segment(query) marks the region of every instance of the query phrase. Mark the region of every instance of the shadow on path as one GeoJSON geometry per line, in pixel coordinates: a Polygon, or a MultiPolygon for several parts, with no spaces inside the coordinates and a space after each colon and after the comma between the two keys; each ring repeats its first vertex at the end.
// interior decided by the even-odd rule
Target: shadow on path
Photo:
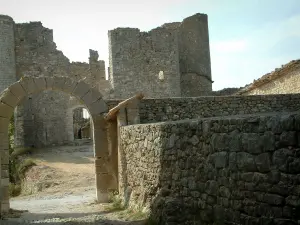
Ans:
{"type": "MultiPolygon", "coordinates": [[[[66,224],[71,225],[93,225],[97,224],[102,225],[142,225],[146,224],[146,220],[128,221],[122,221],[111,219],[105,218],[113,211],[106,211],[102,212],[78,213],[48,213],[50,214],[37,213],[23,212],[21,218],[3,218],[0,222],[1,225],[17,225],[24,224],[31,225],[35,224],[60,225],[66,224]],[[29,218],[33,218],[35,219],[30,221],[22,218],[23,216],[29,218]]],[[[20,212],[22,211],[17,211],[20,212]]]]}

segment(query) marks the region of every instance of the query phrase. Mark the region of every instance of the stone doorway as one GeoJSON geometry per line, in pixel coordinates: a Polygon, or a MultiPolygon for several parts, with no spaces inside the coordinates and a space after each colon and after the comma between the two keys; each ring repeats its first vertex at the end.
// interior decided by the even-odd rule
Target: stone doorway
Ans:
{"type": "Polygon", "coordinates": [[[108,202],[108,189],[115,185],[112,183],[113,177],[117,177],[116,171],[112,170],[111,164],[117,164],[117,162],[113,162],[109,158],[109,144],[107,131],[108,125],[104,117],[104,113],[108,112],[108,108],[105,102],[102,98],[102,94],[95,88],[91,87],[83,81],[74,81],[66,77],[38,77],[34,78],[28,77],[24,77],[17,82],[13,84],[1,93],[0,98],[0,154],[1,158],[0,165],[0,191],[0,214],[8,211],[10,207],[9,200],[9,193],[8,189],[9,183],[8,173],[9,175],[8,166],[9,162],[8,129],[9,121],[14,112],[15,107],[19,105],[26,96],[48,90],[55,90],[64,92],[74,97],[85,106],[91,116],[92,126],[92,136],[94,141],[94,145],[96,188],[96,197],[99,202],[108,202]]]}

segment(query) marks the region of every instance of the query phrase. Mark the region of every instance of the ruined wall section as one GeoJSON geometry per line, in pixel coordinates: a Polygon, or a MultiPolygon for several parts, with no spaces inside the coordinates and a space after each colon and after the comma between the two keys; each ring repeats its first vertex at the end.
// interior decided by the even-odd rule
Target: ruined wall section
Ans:
{"type": "Polygon", "coordinates": [[[193,97],[206,95],[210,95],[212,91],[211,63],[210,58],[209,36],[208,25],[208,16],[205,14],[201,14],[199,13],[194,15],[183,20],[178,29],[179,35],[179,60],[181,76],[181,97],[193,97]]]}
{"type": "MultiPolygon", "coordinates": [[[[61,144],[71,141],[73,137],[72,133],[68,132],[66,117],[67,119],[68,103],[70,98],[67,94],[51,91],[44,91],[46,92],[31,96],[19,106],[16,111],[16,120],[15,144],[21,146],[43,146],[61,144]]],[[[41,22],[29,22],[31,23],[16,24],[15,35],[16,51],[17,79],[25,75],[34,77],[37,76],[68,76],[70,72],[70,63],[68,59],[62,52],[57,50],[56,45],[53,41],[53,31],[44,27],[41,22]]]]}
{"type": "Polygon", "coordinates": [[[147,32],[142,32],[138,29],[128,28],[119,28],[109,31],[109,38],[110,72],[110,79],[112,86],[114,89],[114,98],[128,98],[137,92],[141,91],[148,97],[160,98],[163,97],[180,96],[180,76],[179,67],[178,44],[178,40],[176,32],[160,27],[147,32]]]}
{"type": "Polygon", "coordinates": [[[89,60],[89,64],[92,80],[93,78],[95,82],[96,81],[105,80],[105,62],[102,60],[98,61],[99,56],[98,52],[90,49],[89,52],[90,55],[89,60]]]}
{"type": "Polygon", "coordinates": [[[15,55],[14,30],[15,25],[13,20],[10,16],[0,15],[0,93],[10,85],[16,81],[16,76],[15,55]]]}
{"type": "Polygon", "coordinates": [[[109,80],[106,80],[105,64],[105,60],[99,60],[98,58],[99,56],[97,51],[90,49],[89,52],[90,56],[89,59],[89,63],[79,62],[72,62],[70,65],[70,75],[73,79],[78,80],[84,79],[86,83],[92,86],[94,86],[103,94],[104,98],[110,98],[110,94],[112,90],[109,80]]]}
{"type": "Polygon", "coordinates": [[[234,95],[243,88],[225,88],[217,91],[213,91],[212,93],[212,96],[227,96],[234,95]]]}
{"type": "Polygon", "coordinates": [[[89,67],[91,79],[90,79],[92,87],[96,85],[99,91],[103,94],[104,98],[110,98],[112,97],[111,94],[113,91],[109,80],[106,80],[106,71],[105,62],[104,60],[100,60],[98,59],[99,57],[98,52],[90,49],[89,51],[90,55],[89,60],[89,67]]]}
{"type": "MultiPolygon", "coordinates": [[[[80,80],[85,78],[90,73],[89,69],[89,65],[88,63],[80,62],[72,62],[70,65],[70,73],[73,79],[76,80],[80,80]]],[[[89,81],[89,79],[84,80],[88,83],[89,81]]]]}

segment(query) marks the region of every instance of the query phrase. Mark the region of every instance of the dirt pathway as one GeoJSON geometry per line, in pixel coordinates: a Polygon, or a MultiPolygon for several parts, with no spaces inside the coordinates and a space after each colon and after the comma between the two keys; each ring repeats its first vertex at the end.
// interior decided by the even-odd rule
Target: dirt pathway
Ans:
{"type": "Polygon", "coordinates": [[[15,210],[28,210],[19,215],[18,218],[10,218],[6,220],[0,221],[0,225],[27,224],[55,224],[59,225],[66,224],[115,224],[142,224],[142,222],[127,222],[121,219],[122,212],[109,212],[107,209],[107,204],[95,204],[95,183],[92,145],[85,145],[81,146],[68,146],[44,149],[39,150],[30,156],[38,164],[28,171],[25,184],[25,195],[10,199],[11,208],[15,210]]]}

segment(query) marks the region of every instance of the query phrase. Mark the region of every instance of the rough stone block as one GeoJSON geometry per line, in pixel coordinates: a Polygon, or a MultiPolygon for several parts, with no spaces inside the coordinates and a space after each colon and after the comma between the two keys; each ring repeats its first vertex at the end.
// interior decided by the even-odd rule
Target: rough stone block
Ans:
{"type": "Polygon", "coordinates": [[[280,135],[279,144],[282,147],[295,146],[297,143],[297,133],[294,131],[285,131],[280,135]]]}
{"type": "Polygon", "coordinates": [[[34,81],[33,78],[29,77],[23,77],[20,81],[20,83],[26,92],[28,94],[32,94],[38,92],[39,90],[34,81]]]}
{"type": "Polygon", "coordinates": [[[9,170],[2,170],[1,173],[1,177],[4,178],[9,178],[9,170]]]}
{"type": "Polygon", "coordinates": [[[300,159],[298,158],[289,159],[292,160],[289,163],[288,169],[289,173],[295,174],[299,174],[300,172],[300,159]]]}
{"type": "Polygon", "coordinates": [[[21,82],[17,82],[13,84],[9,87],[9,88],[12,93],[21,101],[27,94],[23,87],[20,83],[21,82]]]}
{"type": "Polygon", "coordinates": [[[5,149],[1,150],[0,149],[1,153],[1,163],[2,165],[7,164],[9,164],[9,150],[5,149]]]}
{"type": "Polygon", "coordinates": [[[95,170],[96,174],[108,173],[109,172],[107,168],[103,165],[99,166],[95,166],[95,170]]]}
{"type": "Polygon", "coordinates": [[[260,135],[256,133],[244,133],[242,136],[242,146],[244,151],[246,152],[255,154],[256,153],[261,153],[262,151],[262,143],[260,141],[260,135]]]}
{"type": "Polygon", "coordinates": [[[2,177],[1,180],[1,185],[4,187],[9,186],[9,178],[3,178],[2,173],[1,176],[2,177]]]}
{"type": "MultiPolygon", "coordinates": [[[[2,202],[4,202],[8,203],[9,201],[9,189],[8,185],[3,185],[1,186],[2,192],[2,202]]],[[[1,181],[2,183],[2,178],[1,181]]]]}
{"type": "Polygon", "coordinates": [[[77,97],[77,98],[81,98],[86,94],[89,92],[90,88],[90,86],[84,82],[83,81],[79,81],[81,82],[78,82],[73,92],[73,95],[77,97]]]}
{"type": "Polygon", "coordinates": [[[273,155],[272,158],[272,162],[280,171],[287,172],[288,170],[288,158],[292,157],[293,155],[293,151],[289,149],[281,148],[283,149],[276,150],[273,155]]]}
{"type": "Polygon", "coordinates": [[[90,105],[98,100],[102,98],[102,94],[98,91],[97,92],[96,88],[91,88],[88,93],[83,96],[82,99],[84,103],[86,106],[90,105]]]}
{"type": "Polygon", "coordinates": [[[104,130],[100,129],[95,129],[94,132],[94,142],[95,150],[94,148],[95,153],[95,157],[108,156],[109,151],[108,149],[108,145],[107,134],[104,130]]]}
{"type": "Polygon", "coordinates": [[[255,160],[257,168],[259,172],[269,172],[271,168],[271,162],[270,157],[268,153],[265,153],[261,154],[257,156],[256,156],[255,160]]]}
{"type": "Polygon", "coordinates": [[[0,151],[7,150],[8,148],[8,142],[9,144],[8,136],[8,132],[6,131],[7,132],[0,133],[0,151]]]}
{"type": "Polygon", "coordinates": [[[1,209],[3,213],[8,213],[10,209],[10,206],[9,202],[2,202],[1,205],[1,209]]]}
{"type": "Polygon", "coordinates": [[[0,117],[0,133],[2,133],[7,132],[9,124],[9,119],[7,118],[0,117]]]}
{"type": "Polygon", "coordinates": [[[44,77],[36,77],[38,78],[34,78],[34,81],[38,89],[42,91],[43,90],[47,89],[47,86],[46,81],[44,77]]]}
{"type": "Polygon", "coordinates": [[[99,173],[97,174],[96,175],[96,186],[97,190],[101,190],[105,191],[112,188],[114,181],[114,179],[112,175],[107,173],[99,173]]]}
{"type": "Polygon", "coordinates": [[[108,163],[110,163],[109,161],[105,162],[104,159],[104,157],[100,159],[95,159],[95,173],[98,174],[107,173],[109,172],[107,166],[108,163]]]}
{"type": "Polygon", "coordinates": [[[71,79],[66,79],[64,85],[63,90],[66,92],[71,94],[71,92],[72,94],[74,90],[77,85],[77,82],[71,79]]]}
{"type": "Polygon", "coordinates": [[[244,171],[247,171],[252,172],[257,170],[256,167],[254,159],[254,155],[253,157],[251,154],[243,152],[238,152],[237,155],[237,164],[238,168],[244,171]]]}
{"type": "Polygon", "coordinates": [[[8,105],[1,102],[0,103],[0,117],[8,118],[10,119],[13,114],[14,110],[11,106],[8,106],[8,105]]]}
{"type": "Polygon", "coordinates": [[[10,93],[10,89],[5,89],[7,90],[4,90],[0,96],[0,100],[4,103],[12,107],[12,108],[16,107],[19,102],[19,100],[11,91],[10,93]]]}
{"type": "Polygon", "coordinates": [[[110,198],[109,200],[109,195],[108,191],[98,190],[98,188],[96,192],[97,202],[100,203],[105,203],[109,202],[110,198]]]}
{"type": "Polygon", "coordinates": [[[299,196],[295,196],[291,195],[289,196],[285,199],[286,205],[288,205],[294,207],[300,207],[300,201],[299,196]]]}
{"type": "Polygon", "coordinates": [[[89,111],[92,116],[101,114],[105,112],[108,112],[108,107],[104,100],[102,99],[100,99],[95,102],[88,106],[87,106],[89,110],[89,111]]]}
{"type": "Polygon", "coordinates": [[[47,89],[53,89],[54,81],[53,77],[45,77],[46,85],[47,89]]]}
{"type": "Polygon", "coordinates": [[[54,77],[53,80],[54,81],[53,84],[53,89],[56,90],[62,90],[62,91],[64,90],[64,86],[66,81],[66,78],[64,77],[54,77]]]}
{"type": "Polygon", "coordinates": [[[92,117],[93,121],[94,129],[106,129],[108,125],[108,123],[104,118],[102,115],[96,115],[92,117]]]}
{"type": "Polygon", "coordinates": [[[270,151],[274,151],[275,147],[275,143],[276,143],[275,139],[275,135],[270,131],[266,131],[263,136],[261,142],[262,140],[263,148],[264,152],[270,151]]]}
{"type": "Polygon", "coordinates": [[[214,153],[213,156],[215,168],[223,168],[227,167],[228,163],[228,153],[226,152],[216,152],[218,153],[214,153]]]}

